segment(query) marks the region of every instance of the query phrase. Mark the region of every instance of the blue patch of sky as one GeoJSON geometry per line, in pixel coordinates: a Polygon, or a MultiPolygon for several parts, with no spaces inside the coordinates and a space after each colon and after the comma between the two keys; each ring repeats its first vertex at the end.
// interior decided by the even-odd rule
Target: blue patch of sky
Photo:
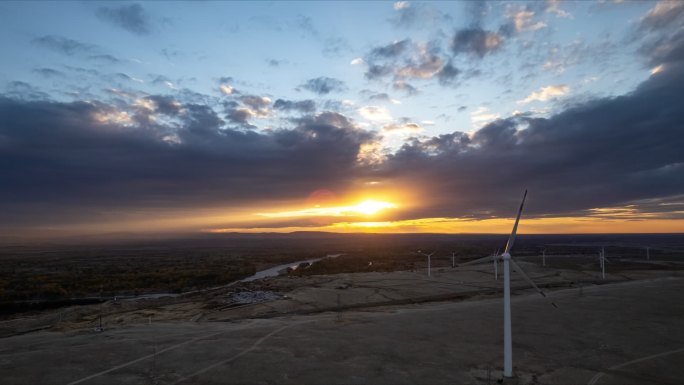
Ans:
{"type": "MultiPolygon", "coordinates": [[[[235,89],[245,93],[294,100],[315,99],[321,107],[326,100],[355,102],[341,105],[341,111],[360,121],[364,120],[355,110],[366,105],[384,105],[395,119],[406,117],[416,122],[433,121],[435,125],[425,125],[427,136],[455,131],[472,131],[479,126],[472,121],[474,111],[505,117],[516,111],[547,108],[552,112],[564,104],[552,101],[524,103],[518,102],[542,87],[565,84],[570,87],[569,98],[626,94],[649,74],[637,53],[634,31],[640,18],[655,3],[603,4],[584,2],[560,3],[573,18],[563,18],[544,11],[541,3],[528,4],[535,12],[534,21],[545,22],[546,28],[516,34],[505,42],[501,50],[481,59],[460,55],[453,62],[461,71],[455,86],[440,86],[436,80],[406,79],[421,92],[411,97],[392,89],[390,78],[371,82],[364,77],[365,66],[349,64],[354,58],[363,57],[375,47],[408,38],[415,42],[437,41],[444,58],[449,58],[449,41],[455,31],[475,24],[468,2],[409,3],[411,7],[421,7],[436,18],[410,26],[394,24],[398,11],[389,2],[141,2],[149,20],[151,33],[139,36],[96,17],[96,8],[121,6],[129,3],[79,2],[4,3],[0,21],[0,41],[4,54],[0,86],[16,81],[26,82],[48,93],[54,99],[111,97],[104,89],[113,88],[150,93],[178,93],[182,88],[219,98],[218,78],[231,77],[235,89]],[[66,55],[40,47],[31,41],[42,36],[58,36],[93,46],[91,51],[66,55]],[[348,89],[319,96],[298,86],[310,79],[323,76],[343,80],[348,89]],[[402,104],[366,101],[360,90],[387,93],[402,104]],[[66,77],[46,77],[37,72],[36,68],[50,68],[66,73],[66,77]],[[157,75],[168,79],[176,89],[152,81],[157,75]],[[118,59],[117,63],[91,57],[98,55],[110,55],[118,59]],[[74,68],[92,69],[98,73],[76,72],[74,68]],[[279,61],[277,66],[269,65],[269,60],[279,61]],[[118,73],[126,74],[133,79],[122,78],[118,73]]],[[[508,20],[506,14],[527,4],[521,2],[505,3],[489,3],[481,27],[495,31],[508,20]]],[[[378,130],[387,122],[371,123],[378,130]]],[[[281,119],[270,120],[271,125],[281,124],[281,119]]]]}

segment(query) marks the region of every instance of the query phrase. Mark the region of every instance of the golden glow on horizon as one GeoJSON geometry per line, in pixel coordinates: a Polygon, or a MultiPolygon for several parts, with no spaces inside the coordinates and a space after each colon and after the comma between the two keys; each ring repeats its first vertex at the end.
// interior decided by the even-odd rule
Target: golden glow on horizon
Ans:
{"type": "MultiPolygon", "coordinates": [[[[212,233],[237,232],[249,232],[253,233],[266,232],[323,231],[345,233],[462,233],[470,234],[487,233],[510,234],[514,218],[477,220],[453,218],[423,218],[410,220],[369,222],[339,222],[328,225],[308,227],[302,226],[280,227],[222,228],[206,230],[212,233]]],[[[633,220],[584,217],[559,217],[557,218],[534,218],[521,220],[519,232],[531,234],[614,233],[679,233],[684,232],[684,220],[672,219],[661,219],[633,220]]]]}
{"type": "Polygon", "coordinates": [[[267,213],[257,213],[256,215],[269,218],[302,217],[318,217],[331,216],[336,217],[347,216],[370,215],[374,215],[383,210],[388,209],[397,208],[396,204],[388,202],[369,199],[358,204],[350,206],[324,207],[317,207],[298,210],[267,213]]]}

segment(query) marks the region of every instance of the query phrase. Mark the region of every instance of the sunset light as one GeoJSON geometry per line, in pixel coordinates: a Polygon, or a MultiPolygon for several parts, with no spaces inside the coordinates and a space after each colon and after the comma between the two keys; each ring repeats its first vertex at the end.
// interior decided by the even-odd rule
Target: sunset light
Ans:
{"type": "Polygon", "coordinates": [[[257,213],[256,215],[273,218],[286,217],[307,217],[330,216],[338,217],[343,216],[351,216],[364,215],[369,216],[374,215],[383,210],[397,208],[398,205],[388,202],[369,199],[355,205],[331,207],[317,207],[298,210],[267,213],[257,213]]]}

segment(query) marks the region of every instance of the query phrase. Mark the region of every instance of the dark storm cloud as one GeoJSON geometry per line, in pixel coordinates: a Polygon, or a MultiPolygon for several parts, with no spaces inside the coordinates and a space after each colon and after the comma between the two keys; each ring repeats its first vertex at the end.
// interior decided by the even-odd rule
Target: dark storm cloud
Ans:
{"type": "Polygon", "coordinates": [[[85,54],[98,51],[99,49],[97,46],[80,42],[75,40],[59,36],[51,35],[44,35],[46,36],[39,37],[32,40],[32,43],[38,46],[66,55],[71,56],[79,54],[85,54]]]}
{"type": "Polygon", "coordinates": [[[467,53],[481,58],[488,54],[494,53],[500,49],[504,42],[504,36],[499,33],[478,28],[468,28],[457,31],[454,35],[450,44],[450,48],[454,54],[467,53]]]}
{"type": "Polygon", "coordinates": [[[43,101],[28,102],[0,97],[0,174],[4,187],[0,191],[0,207],[5,214],[12,207],[18,218],[2,217],[5,225],[14,220],[48,223],[54,219],[49,209],[31,213],[34,217],[29,219],[17,208],[39,203],[43,208],[70,207],[72,219],[93,210],[105,212],[115,208],[153,207],[170,209],[186,207],[229,206],[276,199],[302,199],[320,187],[342,192],[361,171],[357,158],[361,144],[375,140],[374,134],[358,129],[344,116],[332,112],[293,120],[293,127],[274,129],[267,133],[232,129],[209,107],[195,104],[178,105],[177,100],[164,96],[150,96],[156,107],[127,112],[132,120],[122,119],[121,111],[107,104],[82,102],[66,103],[43,101]],[[134,114],[154,114],[171,115],[174,124],[162,124],[149,119],[140,119],[134,114]]]}
{"type": "Polygon", "coordinates": [[[291,111],[295,110],[304,113],[311,113],[315,111],[316,107],[314,100],[309,100],[293,101],[281,99],[277,99],[273,105],[274,109],[286,111],[291,111]]]}
{"type": "Polygon", "coordinates": [[[150,33],[151,29],[150,19],[146,12],[140,4],[127,4],[113,7],[100,7],[95,14],[102,20],[108,22],[127,31],[137,35],[146,35],[150,33]]]}
{"type": "MultiPolygon", "coordinates": [[[[680,95],[684,85],[684,65],[679,61],[642,83],[634,92],[620,97],[591,100],[548,118],[513,117],[492,122],[470,136],[460,133],[415,141],[406,145],[383,165],[386,180],[404,180],[423,187],[431,194],[426,200],[435,204],[425,210],[409,214],[413,216],[470,216],[479,217],[511,215],[524,188],[530,188],[529,214],[586,215],[593,208],[622,206],[649,199],[659,201],[674,196],[681,196],[684,190],[684,109],[680,108],[680,95]],[[457,190],[459,199],[452,198],[457,190]]],[[[646,206],[640,208],[636,210],[651,210],[646,206]]]]}
{"type": "Polygon", "coordinates": [[[299,87],[316,93],[322,95],[328,94],[332,92],[340,92],[346,90],[347,88],[344,82],[337,79],[326,77],[318,77],[307,81],[299,87]]]}

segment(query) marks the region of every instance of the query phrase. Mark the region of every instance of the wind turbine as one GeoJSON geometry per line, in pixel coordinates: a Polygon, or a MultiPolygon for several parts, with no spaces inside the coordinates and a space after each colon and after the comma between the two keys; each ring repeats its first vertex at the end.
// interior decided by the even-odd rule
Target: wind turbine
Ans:
{"type": "MultiPolygon", "coordinates": [[[[504,275],[504,371],[503,375],[508,378],[513,377],[512,366],[512,339],[511,316],[510,281],[510,265],[519,273],[526,282],[532,286],[541,296],[546,297],[546,295],[531,279],[522,269],[511,256],[510,252],[514,244],[517,232],[518,225],[524,205],[525,200],[527,193],[526,189],[514,224],[512,232],[509,237],[504,253],[500,256],[490,256],[471,261],[461,265],[466,265],[493,260],[495,261],[499,258],[503,259],[504,275]]],[[[552,305],[557,308],[556,304],[551,302],[552,305]]]]}
{"type": "Polygon", "coordinates": [[[606,258],[605,253],[605,248],[602,247],[602,249],[599,255],[600,266],[602,270],[602,279],[605,279],[605,263],[607,262],[611,262],[606,258]]]}
{"type": "Polygon", "coordinates": [[[498,264],[501,257],[499,254],[500,249],[496,249],[498,250],[493,254],[492,258],[493,260],[494,270],[495,280],[498,280],[498,264]]]}
{"type": "Polygon", "coordinates": [[[455,252],[452,251],[452,268],[455,268],[455,252]]]}
{"type": "Polygon", "coordinates": [[[436,251],[431,253],[432,254],[426,254],[424,253],[420,250],[417,251],[417,252],[422,255],[427,256],[428,265],[427,274],[428,272],[428,277],[431,277],[431,256],[435,254],[436,251]]]}

